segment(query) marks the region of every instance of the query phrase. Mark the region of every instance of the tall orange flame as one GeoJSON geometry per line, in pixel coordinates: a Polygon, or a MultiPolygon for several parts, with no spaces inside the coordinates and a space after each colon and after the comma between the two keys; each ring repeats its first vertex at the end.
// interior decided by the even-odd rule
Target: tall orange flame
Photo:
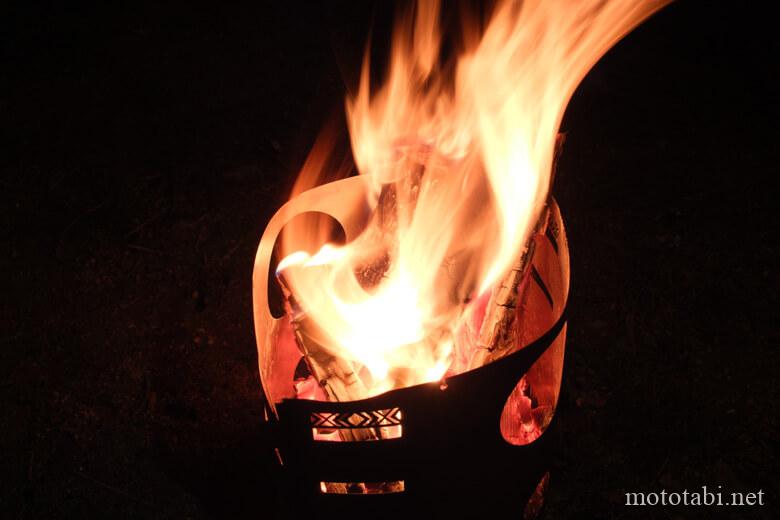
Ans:
{"type": "MultiPolygon", "coordinates": [[[[469,318],[476,297],[483,294],[509,269],[526,242],[548,195],[555,139],[566,105],[580,81],[601,56],[630,30],[668,2],[664,0],[508,0],[499,3],[480,37],[468,38],[453,67],[446,72],[439,62],[441,35],[438,25],[439,1],[421,2],[396,27],[386,82],[373,92],[369,83],[369,62],[366,56],[358,92],[346,105],[353,156],[360,174],[371,178],[373,215],[360,237],[341,247],[329,244],[313,255],[295,250],[306,246],[302,231],[286,231],[283,237],[285,256],[278,269],[310,320],[317,324],[318,342],[332,354],[350,363],[361,376],[367,397],[395,387],[435,380],[451,369],[459,330],[469,318]]],[[[311,186],[324,167],[327,149],[315,148],[299,178],[299,188],[311,186]]],[[[480,34],[478,23],[466,23],[467,34],[480,34]]]]}

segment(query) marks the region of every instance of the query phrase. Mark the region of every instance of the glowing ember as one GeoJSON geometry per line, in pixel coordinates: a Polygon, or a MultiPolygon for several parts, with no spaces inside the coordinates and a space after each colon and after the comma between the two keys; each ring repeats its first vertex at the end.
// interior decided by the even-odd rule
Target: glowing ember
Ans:
{"type": "MultiPolygon", "coordinates": [[[[397,387],[439,380],[446,374],[464,371],[485,360],[477,339],[491,290],[519,260],[547,201],[556,136],[566,106],[577,85],[599,58],[630,30],[663,5],[666,0],[528,0],[499,2],[483,32],[477,22],[466,21],[461,49],[450,63],[440,64],[439,3],[422,2],[397,24],[386,82],[371,91],[368,58],[364,62],[359,92],[346,102],[351,143],[357,169],[371,184],[369,200],[354,201],[371,209],[365,228],[357,238],[342,246],[328,244],[309,255],[322,242],[293,226],[284,231],[278,275],[293,302],[287,306],[297,334],[315,347],[307,355],[328,374],[336,373],[343,384],[336,399],[369,397],[397,387]]],[[[299,177],[294,195],[306,190],[327,175],[329,145],[325,141],[316,145],[299,177]]],[[[300,397],[318,398],[310,383],[299,382],[300,397]]]]}

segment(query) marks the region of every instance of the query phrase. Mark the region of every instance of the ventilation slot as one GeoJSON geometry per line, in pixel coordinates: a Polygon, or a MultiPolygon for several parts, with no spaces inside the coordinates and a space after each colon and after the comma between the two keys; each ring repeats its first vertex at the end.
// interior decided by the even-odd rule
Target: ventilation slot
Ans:
{"type": "Polygon", "coordinates": [[[370,495],[400,493],[405,491],[405,484],[402,479],[397,481],[373,482],[320,482],[320,487],[321,493],[326,494],[357,495],[370,495]]]}

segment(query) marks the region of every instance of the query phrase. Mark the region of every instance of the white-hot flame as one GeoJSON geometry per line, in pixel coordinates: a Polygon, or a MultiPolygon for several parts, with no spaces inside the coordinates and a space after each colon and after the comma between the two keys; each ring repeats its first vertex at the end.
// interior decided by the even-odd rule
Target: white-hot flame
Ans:
{"type": "MultiPolygon", "coordinates": [[[[663,0],[530,0],[499,2],[481,36],[476,23],[465,26],[462,49],[451,63],[440,65],[439,5],[437,1],[423,2],[397,26],[386,82],[373,92],[369,84],[369,63],[366,57],[358,93],[346,103],[353,157],[359,172],[371,178],[374,189],[369,205],[376,211],[362,235],[344,246],[326,245],[313,256],[296,250],[306,246],[300,232],[285,232],[282,240],[286,256],[278,267],[305,313],[323,332],[320,346],[353,365],[357,374],[365,367],[370,375],[363,376],[368,397],[394,387],[436,380],[450,370],[458,335],[470,315],[470,302],[490,288],[520,254],[547,198],[556,136],[566,105],[579,82],[602,55],[626,33],[667,2],[663,0]]],[[[315,147],[301,174],[299,188],[327,174],[326,146],[315,147]]]]}

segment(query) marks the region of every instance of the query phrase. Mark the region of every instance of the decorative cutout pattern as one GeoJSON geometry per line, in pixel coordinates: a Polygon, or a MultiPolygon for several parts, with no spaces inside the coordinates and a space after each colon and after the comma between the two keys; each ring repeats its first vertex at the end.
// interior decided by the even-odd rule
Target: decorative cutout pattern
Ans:
{"type": "Polygon", "coordinates": [[[364,441],[393,439],[402,437],[402,411],[397,407],[385,409],[356,412],[312,412],[310,418],[311,422],[313,439],[317,441],[364,441]]]}
{"type": "Polygon", "coordinates": [[[312,428],[336,429],[359,428],[371,428],[402,425],[401,410],[397,407],[386,409],[369,411],[357,412],[336,413],[332,412],[313,412],[311,415],[312,428]]]}

